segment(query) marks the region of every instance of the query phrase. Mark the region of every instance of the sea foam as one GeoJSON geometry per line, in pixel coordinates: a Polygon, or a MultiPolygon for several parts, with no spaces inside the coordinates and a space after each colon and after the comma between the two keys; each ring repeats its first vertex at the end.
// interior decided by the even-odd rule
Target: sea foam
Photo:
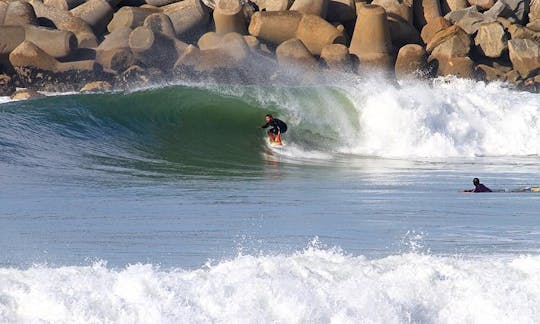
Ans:
{"type": "Polygon", "coordinates": [[[197,270],[171,269],[166,270],[152,265],[135,264],[122,269],[110,269],[103,263],[86,266],[59,267],[35,266],[25,270],[9,268],[0,268],[0,322],[107,323],[354,323],[535,323],[540,317],[540,256],[503,257],[487,256],[477,259],[443,257],[411,253],[370,260],[362,256],[351,256],[334,249],[311,248],[288,255],[240,255],[233,259],[206,265],[197,270]]]}

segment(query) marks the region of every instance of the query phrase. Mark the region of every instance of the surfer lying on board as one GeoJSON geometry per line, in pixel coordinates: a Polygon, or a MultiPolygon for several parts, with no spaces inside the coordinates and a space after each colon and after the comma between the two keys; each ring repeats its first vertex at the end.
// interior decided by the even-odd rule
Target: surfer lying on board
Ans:
{"type": "Polygon", "coordinates": [[[270,127],[268,126],[272,126],[272,127],[267,133],[269,137],[271,142],[276,143],[282,145],[281,134],[285,133],[287,130],[287,124],[281,120],[273,117],[271,114],[267,114],[265,117],[266,124],[260,127],[264,129],[270,127]]]}
{"type": "Polygon", "coordinates": [[[464,192],[492,192],[492,190],[487,187],[483,184],[481,184],[479,179],[478,178],[474,178],[473,180],[473,184],[475,187],[475,188],[468,190],[464,190],[464,192]]]}

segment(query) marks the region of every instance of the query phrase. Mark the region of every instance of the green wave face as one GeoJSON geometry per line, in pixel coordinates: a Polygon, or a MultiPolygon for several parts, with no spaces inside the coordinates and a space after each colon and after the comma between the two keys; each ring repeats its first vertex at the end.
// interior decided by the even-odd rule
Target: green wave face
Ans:
{"type": "Polygon", "coordinates": [[[9,103],[0,107],[0,145],[10,149],[6,156],[11,163],[37,165],[47,168],[66,168],[101,169],[109,171],[152,175],[181,174],[217,175],[222,173],[243,175],[263,170],[267,152],[273,154],[265,145],[266,133],[261,127],[266,113],[271,113],[290,124],[285,141],[306,150],[329,150],[338,142],[341,136],[336,125],[336,116],[343,118],[342,113],[336,114],[336,107],[326,107],[324,95],[339,99],[339,93],[331,89],[303,88],[298,89],[224,86],[203,87],[183,86],[168,87],[123,94],[106,94],[59,96],[24,102],[9,103]]]}

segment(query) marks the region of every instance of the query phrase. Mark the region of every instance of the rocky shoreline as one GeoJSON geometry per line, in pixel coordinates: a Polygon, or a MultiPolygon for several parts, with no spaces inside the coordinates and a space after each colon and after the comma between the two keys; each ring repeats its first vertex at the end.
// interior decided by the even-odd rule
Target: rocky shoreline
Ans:
{"type": "Polygon", "coordinates": [[[370,3],[350,0],[62,0],[1,0],[0,5],[0,95],[22,98],[39,95],[38,91],[105,91],[113,89],[123,89],[171,80],[196,80],[211,78],[218,81],[259,82],[275,79],[293,70],[313,72],[322,76],[327,69],[364,75],[375,69],[384,72],[387,77],[401,79],[413,76],[425,78],[450,75],[478,80],[507,82],[521,89],[537,92],[540,88],[540,0],[374,0],[370,3]],[[27,88],[25,93],[16,93],[16,88],[27,88]]]}

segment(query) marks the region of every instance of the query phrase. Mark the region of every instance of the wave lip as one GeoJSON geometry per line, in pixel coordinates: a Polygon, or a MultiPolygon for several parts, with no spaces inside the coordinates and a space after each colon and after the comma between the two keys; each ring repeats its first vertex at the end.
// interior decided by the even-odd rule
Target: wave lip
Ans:
{"type": "Polygon", "coordinates": [[[171,323],[175,322],[202,323],[212,322],[221,323],[239,322],[248,323],[411,323],[533,323],[540,317],[540,256],[505,257],[487,256],[477,259],[463,259],[410,253],[374,260],[346,255],[335,249],[321,249],[313,247],[290,255],[257,256],[241,255],[231,260],[208,265],[193,271],[178,269],[165,270],[149,265],[131,265],[123,269],[108,269],[104,263],[97,263],[92,266],[51,268],[44,266],[35,266],[27,270],[13,269],[0,269],[0,322],[87,322],[171,323]]]}

